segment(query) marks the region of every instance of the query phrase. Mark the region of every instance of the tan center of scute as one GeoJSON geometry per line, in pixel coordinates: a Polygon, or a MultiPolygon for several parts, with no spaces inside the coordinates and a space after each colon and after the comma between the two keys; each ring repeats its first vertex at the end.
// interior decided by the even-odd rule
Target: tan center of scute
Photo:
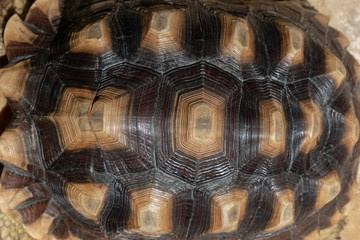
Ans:
{"type": "Polygon", "coordinates": [[[171,15],[172,17],[172,12],[170,11],[161,11],[159,12],[153,12],[151,22],[151,26],[154,31],[161,32],[165,32],[169,31],[170,21],[171,15]]]}
{"type": "Polygon", "coordinates": [[[197,159],[201,159],[224,151],[224,139],[225,103],[225,99],[221,96],[204,88],[199,89],[183,94],[178,97],[178,105],[176,114],[173,114],[171,122],[173,123],[175,118],[175,124],[173,132],[175,132],[175,140],[176,146],[173,145],[173,149],[176,149],[197,159]]]}
{"type": "Polygon", "coordinates": [[[98,92],[98,96],[96,101],[94,101],[96,92],[90,90],[73,88],[68,88],[62,93],[62,97],[54,113],[50,117],[55,123],[59,132],[59,136],[63,149],[74,150],[100,145],[104,150],[111,150],[119,148],[124,148],[126,145],[126,122],[128,111],[128,106],[130,99],[130,95],[124,90],[111,87],[107,87],[98,92]]]}
{"type": "Polygon", "coordinates": [[[28,155],[27,157],[26,151],[25,138],[20,128],[16,128],[14,129],[8,129],[3,132],[0,139],[0,159],[4,162],[10,164],[19,168],[27,170],[29,162],[28,155]]]}
{"type": "Polygon", "coordinates": [[[331,201],[340,193],[341,189],[341,183],[340,179],[338,175],[335,171],[332,171],[322,178],[321,177],[318,181],[318,192],[314,210],[318,210],[331,201]]]}
{"type": "Polygon", "coordinates": [[[239,225],[245,214],[248,195],[247,191],[242,189],[234,188],[227,192],[222,191],[214,194],[211,198],[212,198],[211,205],[211,213],[210,226],[208,232],[211,233],[216,233],[229,232],[236,231],[239,225]]]}
{"type": "Polygon", "coordinates": [[[344,135],[342,141],[344,145],[345,145],[348,152],[351,153],[353,150],[353,148],[358,141],[360,137],[360,124],[358,119],[357,118],[354,107],[352,105],[349,110],[344,116],[345,130],[344,135]]]}
{"type": "Polygon", "coordinates": [[[340,87],[344,81],[346,77],[347,73],[347,71],[345,67],[339,58],[338,58],[332,53],[328,50],[325,50],[326,62],[326,70],[325,74],[332,79],[336,89],[340,87]]]}
{"type": "Polygon", "coordinates": [[[220,14],[220,18],[222,26],[222,31],[220,41],[220,48],[224,55],[228,55],[236,61],[238,62],[245,63],[252,61],[254,58],[254,43],[255,41],[254,34],[251,28],[246,19],[242,18],[235,17],[227,14],[220,14]]]}
{"type": "Polygon", "coordinates": [[[0,72],[0,89],[3,95],[8,98],[17,101],[22,97],[26,86],[26,81],[28,78],[29,74],[31,70],[30,64],[30,60],[25,60],[18,63],[17,63],[10,67],[1,69],[0,72]],[[11,81],[8,80],[11,79],[11,81]]]}
{"type": "Polygon", "coordinates": [[[74,209],[84,216],[95,221],[98,221],[99,216],[103,208],[107,190],[108,186],[103,184],[89,183],[68,183],[66,186],[66,195],[69,202],[74,209]]]}
{"type": "Polygon", "coordinates": [[[280,102],[274,99],[271,99],[260,102],[260,108],[259,106],[262,133],[262,137],[260,141],[260,151],[263,155],[271,157],[275,157],[283,152],[285,148],[286,138],[286,121],[282,105],[280,102]]]}
{"type": "Polygon", "coordinates": [[[266,230],[269,231],[276,231],[286,227],[290,225],[294,222],[294,214],[295,210],[294,203],[294,193],[293,191],[289,189],[285,189],[275,193],[274,195],[273,206],[273,212],[272,217],[267,225],[266,230]]]}
{"type": "Polygon", "coordinates": [[[278,22],[277,27],[281,34],[283,39],[282,44],[282,48],[281,53],[283,61],[284,61],[288,64],[293,66],[302,63],[304,59],[304,53],[303,55],[304,47],[304,32],[300,29],[292,25],[286,24],[288,23],[284,23],[278,22]]]}
{"type": "Polygon", "coordinates": [[[301,107],[304,118],[305,128],[304,136],[303,138],[301,150],[306,154],[316,147],[318,142],[320,139],[322,131],[322,112],[317,104],[312,100],[308,100],[301,102],[301,107]]]}
{"type": "Polygon", "coordinates": [[[205,104],[201,105],[201,103],[198,107],[194,108],[192,113],[193,117],[191,120],[192,120],[192,131],[193,135],[192,137],[198,141],[203,141],[205,142],[212,138],[213,138],[214,132],[213,125],[214,127],[213,119],[214,121],[214,111],[205,104]]]}
{"type": "Polygon", "coordinates": [[[102,19],[97,22],[88,25],[78,32],[73,33],[69,43],[71,52],[83,52],[90,53],[96,55],[100,55],[112,50],[112,45],[109,26],[108,27],[107,18],[102,19]]]}
{"type": "Polygon", "coordinates": [[[173,209],[173,196],[169,193],[153,187],[143,189],[135,190],[130,191],[131,212],[127,223],[128,225],[128,232],[133,233],[137,233],[148,236],[157,237],[164,234],[168,234],[172,231],[173,223],[172,213],[173,209]]]}
{"type": "Polygon", "coordinates": [[[183,28],[184,16],[183,10],[177,10],[170,9],[166,10],[156,10],[152,12],[151,17],[150,23],[148,27],[143,29],[147,32],[143,32],[144,37],[142,42],[141,47],[149,50],[155,53],[162,53],[168,51],[181,51],[181,41],[183,28]]]}
{"type": "Polygon", "coordinates": [[[95,98],[95,92],[87,89],[67,88],[62,94],[61,99],[57,105],[55,112],[49,117],[56,125],[58,132],[58,136],[63,149],[72,150],[76,150],[96,145],[96,141],[92,130],[91,121],[88,117],[93,99],[95,98]]]}

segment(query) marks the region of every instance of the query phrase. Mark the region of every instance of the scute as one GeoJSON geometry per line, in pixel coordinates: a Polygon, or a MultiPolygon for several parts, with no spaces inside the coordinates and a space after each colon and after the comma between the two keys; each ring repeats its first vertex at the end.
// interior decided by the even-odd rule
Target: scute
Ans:
{"type": "Polygon", "coordinates": [[[219,239],[317,239],[320,230],[336,223],[342,206],[351,199],[351,188],[357,176],[353,169],[358,166],[360,150],[359,65],[345,50],[348,43],[342,35],[328,26],[328,18],[298,3],[283,1],[279,2],[215,1],[118,1],[36,0],[24,20],[14,14],[5,28],[4,40],[8,62],[0,71],[0,115],[0,208],[2,212],[17,211],[30,235],[38,239],[219,239]]]}

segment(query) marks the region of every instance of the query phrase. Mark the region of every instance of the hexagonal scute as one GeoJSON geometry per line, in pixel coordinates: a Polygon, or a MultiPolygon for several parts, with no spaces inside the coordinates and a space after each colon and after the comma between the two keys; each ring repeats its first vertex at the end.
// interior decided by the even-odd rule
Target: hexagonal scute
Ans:
{"type": "Polygon", "coordinates": [[[48,151],[50,156],[45,159],[46,165],[52,168],[63,169],[75,167],[69,159],[75,156],[83,161],[80,165],[85,166],[94,165],[96,171],[105,171],[122,172],[141,171],[152,167],[153,162],[150,145],[153,139],[148,136],[151,132],[136,131],[134,126],[147,128],[151,122],[138,121],[138,115],[145,117],[154,115],[154,103],[150,103],[146,99],[153,95],[157,88],[156,76],[141,70],[141,75],[136,67],[119,64],[105,70],[102,80],[96,72],[90,74],[87,70],[74,70],[75,73],[71,77],[72,81],[61,80],[70,76],[66,74],[73,67],[60,65],[49,72],[48,78],[64,83],[67,87],[60,86],[60,95],[54,108],[49,107],[45,110],[50,112],[42,120],[41,125],[45,122],[55,128],[58,138],[51,141],[59,140],[59,148],[48,151]],[[90,85],[88,90],[77,87],[83,81],[90,85]],[[148,144],[137,144],[138,139],[144,139],[148,144]],[[98,90],[92,87],[96,84],[100,84],[101,80],[102,84],[97,86],[98,90]],[[106,163],[97,161],[102,158],[106,163]],[[145,88],[149,90],[145,92],[141,90],[145,88]],[[122,81],[117,81],[119,77],[122,81]]]}
{"type": "Polygon", "coordinates": [[[231,75],[208,63],[200,62],[180,70],[176,69],[165,74],[164,81],[160,91],[168,94],[160,94],[158,107],[160,117],[158,122],[159,130],[159,135],[162,145],[158,150],[157,164],[160,168],[169,173],[191,181],[206,181],[215,176],[219,177],[228,175],[234,172],[236,157],[238,153],[236,144],[237,140],[230,133],[235,132],[238,127],[239,108],[241,97],[241,82],[237,80],[231,75]],[[232,108],[231,118],[228,116],[232,108]]]}
{"type": "Polygon", "coordinates": [[[255,54],[254,50],[255,44],[255,40],[253,30],[251,26],[245,18],[236,17],[225,13],[221,13],[220,18],[222,25],[222,32],[220,42],[220,49],[223,54],[230,56],[232,60],[239,64],[240,63],[248,63],[254,60],[255,54]]]}
{"type": "Polygon", "coordinates": [[[287,23],[283,23],[279,22],[278,24],[277,22],[277,27],[282,36],[284,40],[282,43],[282,48],[281,52],[282,62],[279,63],[281,64],[295,66],[295,65],[303,63],[304,59],[304,32],[299,28],[287,23]]]}
{"type": "Polygon", "coordinates": [[[67,199],[73,208],[85,217],[99,223],[99,217],[103,209],[108,186],[104,184],[98,184],[89,182],[87,183],[68,183],[66,186],[66,193],[67,199]]]}
{"type": "Polygon", "coordinates": [[[349,110],[344,114],[345,132],[342,141],[344,145],[345,145],[348,152],[349,153],[351,153],[355,144],[357,143],[360,137],[360,125],[359,120],[356,116],[356,114],[353,105],[351,105],[349,110]]]}
{"type": "Polygon", "coordinates": [[[91,110],[93,98],[95,98],[95,92],[90,90],[86,90],[75,88],[67,88],[63,93],[56,110],[50,118],[53,121],[59,132],[60,140],[63,149],[75,150],[93,146],[97,143],[93,136],[92,118],[88,117],[91,110]]]}
{"type": "Polygon", "coordinates": [[[131,212],[127,223],[128,227],[128,231],[131,233],[138,233],[146,236],[150,236],[154,237],[159,236],[163,234],[167,234],[171,233],[173,226],[173,215],[172,217],[173,209],[173,198],[172,194],[153,187],[149,187],[144,189],[138,190],[131,190],[130,192],[131,212]]]}
{"type": "Polygon", "coordinates": [[[341,182],[338,175],[335,171],[332,171],[328,173],[328,174],[321,178],[317,181],[318,187],[318,192],[315,204],[314,209],[317,210],[321,208],[328,203],[334,199],[341,191],[341,182]]]}
{"type": "Polygon", "coordinates": [[[151,19],[147,28],[144,28],[144,37],[140,45],[140,47],[153,52],[157,54],[163,54],[166,52],[171,52],[175,53],[178,52],[183,51],[182,47],[181,40],[184,24],[184,14],[183,10],[179,9],[166,9],[165,7],[162,9],[154,9],[151,13],[151,19]]]}
{"type": "Polygon", "coordinates": [[[176,101],[177,110],[170,121],[174,123],[172,128],[173,138],[172,146],[174,152],[178,151],[186,155],[191,156],[199,160],[203,158],[207,158],[213,155],[223,153],[224,148],[225,122],[225,99],[213,92],[204,88],[201,88],[196,90],[185,93],[181,95],[177,94],[178,98],[177,103],[176,101]]]}
{"type": "Polygon", "coordinates": [[[87,53],[95,55],[101,55],[112,50],[112,45],[110,31],[108,24],[108,19],[104,18],[94,23],[87,25],[79,31],[71,33],[70,44],[70,51],[76,53],[87,53]]]}
{"type": "Polygon", "coordinates": [[[295,217],[295,210],[294,193],[293,191],[289,189],[285,189],[274,193],[273,206],[273,213],[271,218],[267,225],[266,230],[267,231],[276,231],[280,229],[284,228],[292,224],[293,224],[295,217]]]}
{"type": "Polygon", "coordinates": [[[241,135],[240,153],[239,170],[249,173],[255,172],[259,174],[279,172],[286,169],[290,162],[286,158],[288,151],[288,147],[291,143],[289,135],[292,130],[289,126],[293,126],[288,117],[290,113],[286,100],[286,89],[285,85],[277,81],[270,81],[265,79],[258,81],[251,80],[244,82],[242,100],[240,110],[240,122],[239,124],[241,135]]]}
{"type": "Polygon", "coordinates": [[[322,112],[318,105],[312,100],[307,100],[300,102],[301,108],[305,121],[305,133],[303,137],[301,149],[305,154],[309,153],[310,151],[316,147],[320,139],[323,130],[322,112]]]}
{"type": "Polygon", "coordinates": [[[239,226],[241,221],[245,216],[248,197],[248,194],[246,190],[238,188],[233,188],[228,191],[221,191],[217,192],[210,196],[211,202],[211,209],[210,226],[208,230],[208,233],[216,234],[217,233],[232,232],[237,230],[239,226]]]}
{"type": "Polygon", "coordinates": [[[285,116],[282,105],[280,102],[274,99],[269,100],[264,100],[260,101],[259,112],[260,110],[260,124],[262,131],[260,141],[260,153],[266,156],[275,157],[280,154],[284,152],[286,141],[286,134],[287,126],[285,116]]]}

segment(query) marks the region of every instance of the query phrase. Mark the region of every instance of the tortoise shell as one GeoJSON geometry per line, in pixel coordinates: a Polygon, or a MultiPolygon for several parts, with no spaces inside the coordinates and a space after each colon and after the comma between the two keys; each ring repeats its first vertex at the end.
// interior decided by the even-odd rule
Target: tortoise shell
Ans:
{"type": "Polygon", "coordinates": [[[319,231],[335,223],[340,210],[351,198],[351,188],[355,180],[359,154],[360,66],[346,50],[348,42],[344,36],[327,25],[328,18],[296,2],[202,0],[194,1],[122,1],[36,0],[23,20],[15,14],[8,21],[3,35],[8,63],[0,71],[0,89],[3,94],[1,117],[0,160],[1,165],[0,208],[4,213],[16,208],[27,231],[36,239],[248,239],[317,239],[319,231]]]}

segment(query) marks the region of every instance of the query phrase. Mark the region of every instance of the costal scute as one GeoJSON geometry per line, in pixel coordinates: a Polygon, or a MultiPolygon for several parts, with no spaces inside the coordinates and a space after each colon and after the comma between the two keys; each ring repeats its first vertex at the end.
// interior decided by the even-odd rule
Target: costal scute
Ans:
{"type": "Polygon", "coordinates": [[[16,208],[29,234],[38,239],[149,238],[199,238],[282,239],[317,238],[319,231],[335,223],[342,207],[351,197],[359,153],[359,92],[360,66],[346,51],[347,41],[340,33],[328,27],[326,17],[295,2],[234,3],[210,0],[158,2],[116,1],[36,0],[23,21],[16,14],[10,18],[5,28],[4,39],[8,63],[0,71],[0,89],[6,99],[2,100],[1,124],[5,125],[0,138],[0,161],[3,166],[0,189],[0,208],[4,213],[16,208]],[[10,107],[14,117],[9,119],[10,107]]]}

